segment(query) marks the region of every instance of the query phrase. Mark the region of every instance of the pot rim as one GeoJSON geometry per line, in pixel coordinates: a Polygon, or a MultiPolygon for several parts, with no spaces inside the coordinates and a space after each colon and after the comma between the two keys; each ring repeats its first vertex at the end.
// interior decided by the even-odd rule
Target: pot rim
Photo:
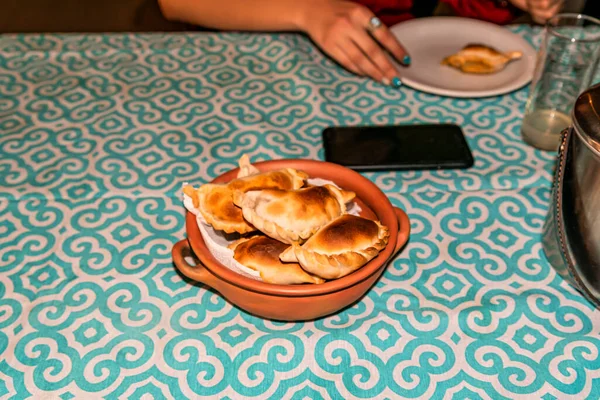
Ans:
{"type": "MultiPolygon", "coordinates": [[[[292,297],[300,297],[321,295],[341,291],[360,283],[387,265],[395,251],[395,247],[399,231],[398,221],[393,206],[387,197],[373,182],[354,171],[339,165],[322,161],[301,159],[285,159],[252,163],[261,171],[275,170],[285,168],[294,168],[299,170],[308,169],[314,172],[309,172],[310,178],[320,178],[333,180],[337,184],[336,180],[329,177],[323,177],[313,171],[326,169],[332,172],[326,175],[338,176],[345,175],[353,182],[352,186],[357,187],[364,186],[361,197],[357,192],[357,197],[374,212],[378,219],[388,227],[390,234],[388,244],[376,257],[354,272],[341,278],[329,281],[322,284],[302,285],[282,285],[263,282],[246,277],[224,266],[213,257],[203,239],[197,224],[195,215],[188,211],[186,217],[186,230],[189,242],[193,251],[203,265],[217,278],[243,289],[265,294],[292,297]]],[[[227,182],[236,177],[240,168],[235,168],[214,179],[211,183],[222,183],[227,182]]],[[[347,190],[354,190],[346,185],[339,185],[347,190]]]]}

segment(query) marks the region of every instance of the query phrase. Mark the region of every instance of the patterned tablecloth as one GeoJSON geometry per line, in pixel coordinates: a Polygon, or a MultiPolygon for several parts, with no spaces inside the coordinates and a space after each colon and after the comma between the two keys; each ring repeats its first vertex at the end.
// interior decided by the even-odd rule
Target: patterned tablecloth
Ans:
{"type": "MultiPolygon", "coordinates": [[[[407,88],[395,90],[349,74],[335,66],[300,35],[195,34],[72,36],[0,36],[0,397],[71,398],[141,398],[308,398],[544,398],[598,398],[600,394],[600,314],[552,270],[543,255],[539,237],[547,208],[555,154],[542,153],[524,144],[518,130],[528,90],[490,99],[457,100],[420,93],[407,88]],[[185,237],[180,187],[184,180],[199,184],[233,167],[243,152],[255,159],[322,158],[321,130],[328,125],[456,122],[463,127],[477,162],[472,170],[367,174],[413,220],[411,241],[364,300],[337,315],[309,323],[275,323],[251,316],[225,302],[216,292],[183,279],[174,269],[170,255],[172,244],[185,237]]],[[[536,36],[523,28],[517,30],[530,39],[536,36]]]]}

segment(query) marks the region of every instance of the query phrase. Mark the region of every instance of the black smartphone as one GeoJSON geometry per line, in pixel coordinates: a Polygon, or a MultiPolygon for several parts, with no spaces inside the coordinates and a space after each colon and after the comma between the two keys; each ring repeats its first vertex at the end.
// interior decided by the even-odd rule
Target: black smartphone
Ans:
{"type": "Polygon", "coordinates": [[[440,125],[414,125],[380,126],[330,127],[323,130],[323,138],[326,161],[343,165],[356,170],[366,171],[385,170],[449,169],[462,169],[471,167],[474,162],[471,152],[460,127],[452,124],[440,125]]]}

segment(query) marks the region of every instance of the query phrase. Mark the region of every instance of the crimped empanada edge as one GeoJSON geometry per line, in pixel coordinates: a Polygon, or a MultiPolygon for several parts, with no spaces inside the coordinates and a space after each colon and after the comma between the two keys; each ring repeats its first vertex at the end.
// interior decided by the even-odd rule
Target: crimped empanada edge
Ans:
{"type": "Polygon", "coordinates": [[[302,188],[309,177],[309,175],[303,171],[297,170],[293,168],[285,168],[285,169],[292,177],[292,182],[293,190],[296,190],[302,188]]]}
{"type": "Polygon", "coordinates": [[[289,232],[281,227],[277,224],[271,221],[267,221],[261,217],[255,212],[248,207],[242,207],[242,213],[246,221],[247,221],[268,236],[281,241],[287,244],[294,244],[305,240],[312,235],[304,232],[300,234],[293,232],[289,232]]]}

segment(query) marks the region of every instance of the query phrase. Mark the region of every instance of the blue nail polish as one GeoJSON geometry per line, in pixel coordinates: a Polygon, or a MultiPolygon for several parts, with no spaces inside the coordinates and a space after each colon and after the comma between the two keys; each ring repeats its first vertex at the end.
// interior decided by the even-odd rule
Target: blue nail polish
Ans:
{"type": "Polygon", "coordinates": [[[392,86],[396,88],[400,88],[402,86],[402,82],[401,81],[398,77],[394,77],[392,80],[392,86]]]}
{"type": "Polygon", "coordinates": [[[404,65],[410,65],[411,63],[411,57],[408,55],[406,55],[404,56],[402,61],[404,65]]]}

